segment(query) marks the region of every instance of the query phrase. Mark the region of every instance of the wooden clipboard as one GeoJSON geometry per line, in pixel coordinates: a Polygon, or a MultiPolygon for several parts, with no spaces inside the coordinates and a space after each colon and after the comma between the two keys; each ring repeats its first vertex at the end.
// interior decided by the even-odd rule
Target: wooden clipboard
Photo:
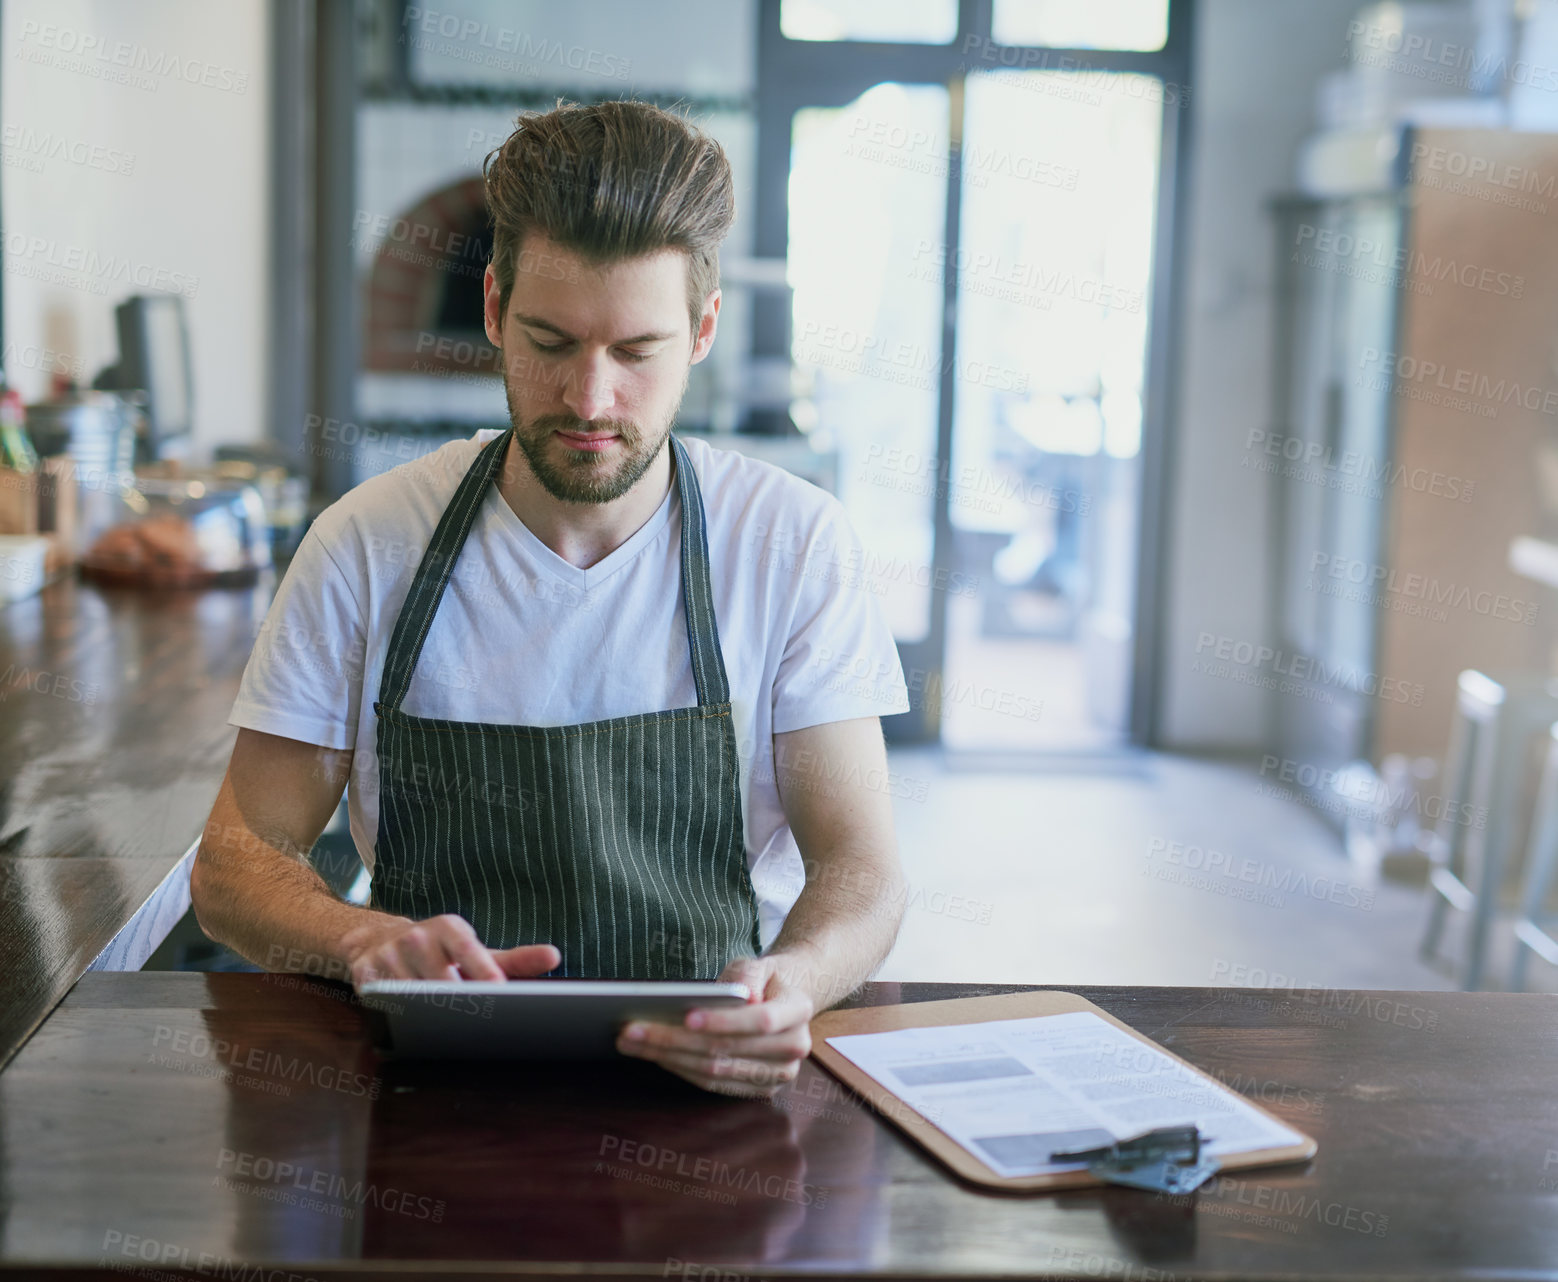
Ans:
{"type": "MultiPolygon", "coordinates": [[[[811,1021],[812,1057],[863,1097],[881,1114],[967,1181],[1006,1191],[1051,1190],[1102,1185],[1102,1181],[1086,1170],[1015,1177],[1003,1177],[828,1043],[827,1037],[903,1029],[1090,1012],[1139,1041],[1172,1058],[1225,1093],[1233,1095],[1258,1112],[1290,1130],[1297,1129],[1216,1080],[1079,995],[1065,991],[1045,990],[979,997],[829,1011],[811,1021]]],[[[1228,1155],[1218,1159],[1223,1170],[1308,1160],[1317,1151],[1317,1141],[1301,1133],[1301,1143],[1228,1155]]]]}

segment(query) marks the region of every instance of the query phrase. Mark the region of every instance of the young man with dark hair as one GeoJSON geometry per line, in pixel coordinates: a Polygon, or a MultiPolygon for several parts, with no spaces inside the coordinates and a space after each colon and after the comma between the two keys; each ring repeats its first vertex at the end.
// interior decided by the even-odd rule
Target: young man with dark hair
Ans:
{"type": "Polygon", "coordinates": [[[719,978],[747,983],[755,999],[741,1010],[694,1012],[684,1026],[630,1025],[617,1043],[711,1091],[767,1095],[792,1078],[809,1049],[808,1020],[870,977],[894,941],[903,902],[879,716],[909,707],[893,641],[874,599],[858,587],[859,542],[836,499],[784,471],[670,432],[693,365],[709,353],[720,310],[717,252],[735,214],[730,171],[720,146],[675,115],[635,102],[612,102],[529,115],[484,166],[495,247],[484,281],[486,333],[501,352],[511,427],[481,431],[357,486],[314,521],[279,589],[232,711],[240,735],[191,876],[195,910],[208,933],[269,969],[310,969],[360,981],[380,977],[497,979],[548,974],[642,979],[719,978]],[[373,877],[368,907],[341,903],[308,865],[307,855],[348,784],[352,835],[373,877]],[[880,677],[875,687],[838,679],[837,658],[880,677]]]}

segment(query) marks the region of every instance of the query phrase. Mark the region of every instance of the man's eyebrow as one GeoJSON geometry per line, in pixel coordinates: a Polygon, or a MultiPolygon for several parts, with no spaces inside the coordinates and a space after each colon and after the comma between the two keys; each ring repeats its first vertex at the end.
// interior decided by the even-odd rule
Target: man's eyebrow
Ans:
{"type": "MultiPolygon", "coordinates": [[[[541,329],[571,341],[575,337],[553,323],[541,317],[524,313],[514,312],[513,316],[518,323],[527,327],[541,329]]],[[[616,345],[625,344],[638,344],[671,340],[677,336],[674,332],[651,332],[617,341],[616,345]]]]}

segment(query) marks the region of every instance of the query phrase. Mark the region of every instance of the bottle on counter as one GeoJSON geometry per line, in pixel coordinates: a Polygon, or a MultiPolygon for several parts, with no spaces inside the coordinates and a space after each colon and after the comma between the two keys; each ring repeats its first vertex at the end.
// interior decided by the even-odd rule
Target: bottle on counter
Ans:
{"type": "Polygon", "coordinates": [[[25,409],[21,394],[14,388],[0,383],[0,426],[0,464],[17,472],[30,473],[38,469],[38,456],[25,427],[25,409]]]}

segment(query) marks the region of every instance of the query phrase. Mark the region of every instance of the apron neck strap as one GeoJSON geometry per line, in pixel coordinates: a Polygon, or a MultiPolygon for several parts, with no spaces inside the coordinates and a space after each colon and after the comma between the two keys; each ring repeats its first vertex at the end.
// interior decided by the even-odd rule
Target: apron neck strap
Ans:
{"type": "Polygon", "coordinates": [[[673,432],[668,438],[672,449],[681,508],[681,572],[684,612],[687,626],[695,686],[700,706],[726,704],[730,698],[727,674],[723,662],[713,601],[705,514],[699,483],[685,447],[673,432]]]}
{"type": "MultiPolygon", "coordinates": [[[[482,448],[444,511],[421,561],[392,633],[381,680],[379,703],[399,711],[450,577],[492,481],[501,468],[513,431],[512,426],[482,448]]],[[[695,686],[700,707],[729,702],[729,687],[719,643],[710,576],[706,525],[699,484],[685,449],[674,434],[669,435],[681,508],[681,580],[695,686]]]]}

